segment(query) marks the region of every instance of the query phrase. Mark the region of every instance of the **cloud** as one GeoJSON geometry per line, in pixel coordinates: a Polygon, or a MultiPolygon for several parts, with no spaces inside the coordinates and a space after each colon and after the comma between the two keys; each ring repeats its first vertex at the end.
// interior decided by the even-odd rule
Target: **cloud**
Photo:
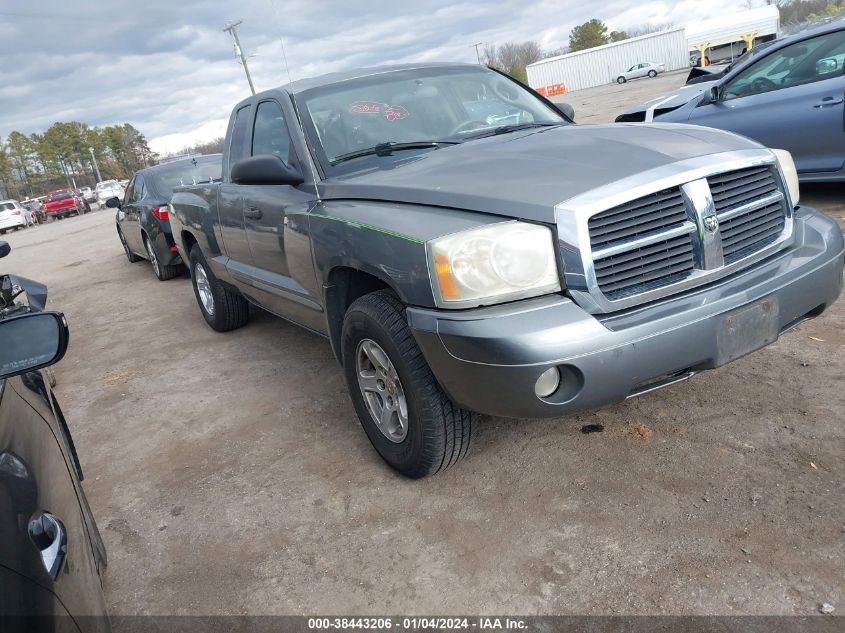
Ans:
{"type": "Polygon", "coordinates": [[[243,19],[238,31],[258,90],[288,83],[280,38],[284,43],[290,74],[295,79],[353,67],[412,61],[475,61],[474,43],[536,40],[549,50],[565,45],[570,28],[595,16],[606,21],[612,29],[672,21],[678,24],[736,9],[733,2],[714,0],[708,3],[614,0],[598,5],[570,0],[426,0],[410,1],[248,0],[238,3],[209,0],[181,3],[170,0],[93,0],[77,6],[55,0],[45,0],[15,8],[6,3],[0,10],[0,105],[0,138],[15,130],[27,133],[42,131],[57,120],[78,120],[95,126],[129,122],[144,133],[158,152],[171,151],[221,134],[233,104],[248,95],[248,86],[229,35],[222,31],[229,19],[243,19]]]}

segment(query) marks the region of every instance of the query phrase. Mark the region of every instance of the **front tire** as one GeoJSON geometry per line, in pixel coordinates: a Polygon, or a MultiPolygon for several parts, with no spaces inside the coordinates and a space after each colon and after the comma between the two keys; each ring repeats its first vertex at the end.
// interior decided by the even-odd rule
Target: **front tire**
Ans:
{"type": "Polygon", "coordinates": [[[249,318],[249,304],[241,295],[223,285],[212,273],[199,247],[195,244],[190,253],[190,263],[191,279],[198,305],[205,320],[214,330],[221,332],[229,331],[241,327],[247,323],[249,318]]]}
{"type": "Polygon", "coordinates": [[[478,414],[459,408],[446,396],[431,371],[408,326],[404,306],[390,291],[380,291],[360,297],[349,308],[344,318],[341,345],[345,377],[356,412],[369,439],[380,456],[393,468],[412,479],[434,474],[460,461],[469,451],[473,425],[477,422],[478,414]]]}
{"type": "Polygon", "coordinates": [[[617,78],[617,83],[619,84],[623,84],[627,81],[625,77],[624,77],[621,76],[617,78]]]}

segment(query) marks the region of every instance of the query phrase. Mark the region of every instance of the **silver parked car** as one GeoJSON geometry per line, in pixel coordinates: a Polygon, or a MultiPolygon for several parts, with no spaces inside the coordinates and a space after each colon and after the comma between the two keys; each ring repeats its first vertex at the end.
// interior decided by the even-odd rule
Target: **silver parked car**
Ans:
{"type": "Polygon", "coordinates": [[[645,77],[655,77],[666,70],[665,65],[652,62],[643,62],[632,66],[628,70],[621,73],[616,80],[618,84],[625,84],[628,80],[645,77]]]}
{"type": "Polygon", "coordinates": [[[7,229],[12,229],[25,228],[37,224],[37,220],[34,212],[24,207],[17,200],[0,201],[0,233],[5,233],[7,229]]]}

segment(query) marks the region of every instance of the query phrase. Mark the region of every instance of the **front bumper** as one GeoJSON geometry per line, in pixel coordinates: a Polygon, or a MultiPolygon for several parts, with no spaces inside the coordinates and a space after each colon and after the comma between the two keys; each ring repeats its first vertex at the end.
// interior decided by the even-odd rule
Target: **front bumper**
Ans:
{"type": "MultiPolygon", "coordinates": [[[[766,311],[775,310],[769,324],[774,328],[772,336],[756,345],[750,340],[751,349],[764,345],[805,319],[815,317],[836,300],[842,290],[845,255],[842,232],[833,220],[813,210],[801,207],[795,214],[795,245],[745,270],[713,284],[648,305],[596,318],[565,297],[555,296],[465,311],[453,311],[407,308],[410,327],[440,385],[459,406],[486,414],[511,417],[552,417],[617,402],[698,371],[715,368],[749,351],[741,343],[729,353],[723,340],[726,319],[741,323],[748,311],[742,309],[765,301],[766,311]],[[559,391],[543,400],[535,395],[535,381],[545,370],[557,366],[563,379],[559,391]]],[[[748,332],[752,340],[759,333],[748,332]]]]}

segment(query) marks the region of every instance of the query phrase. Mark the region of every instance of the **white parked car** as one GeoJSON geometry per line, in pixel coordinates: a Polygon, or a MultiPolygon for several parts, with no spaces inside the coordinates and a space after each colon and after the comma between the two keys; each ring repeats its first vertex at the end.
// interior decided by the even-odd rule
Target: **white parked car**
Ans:
{"type": "Polygon", "coordinates": [[[113,197],[119,197],[122,201],[125,191],[124,189],[117,180],[109,180],[97,183],[95,188],[96,198],[97,201],[102,204],[107,200],[113,197]]]}
{"type": "Polygon", "coordinates": [[[97,201],[97,197],[95,193],[91,188],[86,186],[87,187],[82,187],[78,189],[79,195],[83,197],[85,201],[90,202],[88,203],[97,201]]]}
{"type": "Polygon", "coordinates": [[[623,84],[632,79],[644,77],[655,77],[666,70],[665,65],[652,62],[643,62],[632,66],[628,70],[621,73],[616,80],[618,84],[623,84]]]}
{"type": "Polygon", "coordinates": [[[34,213],[24,207],[17,200],[0,201],[0,234],[5,233],[9,229],[26,228],[38,224],[34,213]]]}

